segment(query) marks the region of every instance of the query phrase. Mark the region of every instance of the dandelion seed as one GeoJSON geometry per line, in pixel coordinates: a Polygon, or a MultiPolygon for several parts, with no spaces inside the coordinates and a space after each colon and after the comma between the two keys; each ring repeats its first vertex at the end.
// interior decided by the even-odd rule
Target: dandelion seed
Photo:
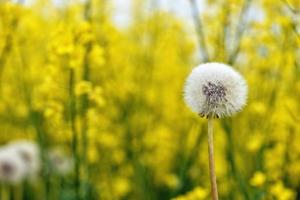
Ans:
{"type": "Polygon", "coordinates": [[[246,103],[247,95],[247,86],[245,81],[241,75],[229,66],[224,64],[218,63],[207,63],[199,66],[193,69],[193,70],[187,79],[184,91],[184,98],[187,104],[193,111],[197,113],[202,117],[206,116],[206,117],[210,116],[219,118],[220,117],[229,116],[241,110],[246,103]]]}

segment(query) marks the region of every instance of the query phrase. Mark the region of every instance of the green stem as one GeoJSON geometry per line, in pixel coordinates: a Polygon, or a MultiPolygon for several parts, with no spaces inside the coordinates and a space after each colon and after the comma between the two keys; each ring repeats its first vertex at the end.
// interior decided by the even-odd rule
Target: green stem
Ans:
{"type": "MultiPolygon", "coordinates": [[[[88,155],[87,156],[89,144],[88,137],[88,122],[87,113],[89,106],[89,102],[88,95],[86,94],[82,96],[81,100],[82,124],[81,134],[82,136],[82,151],[81,155],[82,161],[82,165],[86,176],[85,177],[85,181],[87,185],[89,181],[89,174],[88,155]]],[[[90,69],[89,65],[88,56],[91,50],[91,43],[88,43],[86,47],[86,51],[84,59],[83,78],[84,79],[82,80],[89,81],[90,77],[90,69]]],[[[86,193],[85,188],[81,188],[81,194],[83,199],[86,198],[86,193]]]]}
{"type": "Polygon", "coordinates": [[[48,166],[48,161],[46,153],[46,145],[47,147],[45,140],[46,142],[45,134],[43,130],[43,120],[42,115],[40,112],[34,111],[31,108],[30,111],[30,118],[33,124],[37,134],[37,141],[40,149],[42,165],[42,172],[44,187],[45,199],[48,199],[49,191],[49,181],[48,166]]]}
{"type": "Polygon", "coordinates": [[[10,192],[8,186],[4,184],[1,184],[1,200],[10,200],[10,192]]]}
{"type": "Polygon", "coordinates": [[[188,178],[188,171],[195,161],[197,159],[200,146],[203,141],[205,134],[202,133],[203,128],[201,128],[197,137],[196,142],[190,153],[187,154],[182,156],[183,158],[180,162],[179,177],[180,183],[185,183],[171,194],[172,197],[176,196],[187,190],[189,186],[190,181],[188,178]]]}
{"type": "Polygon", "coordinates": [[[22,185],[16,185],[15,187],[14,185],[12,189],[13,193],[13,200],[22,200],[23,198],[23,190],[22,185]]]}
{"type": "Polygon", "coordinates": [[[236,32],[236,37],[237,43],[235,44],[233,52],[229,55],[228,62],[231,65],[235,65],[233,64],[237,61],[236,60],[241,48],[241,42],[246,29],[247,24],[245,18],[251,5],[250,5],[252,0],[246,0],[242,8],[240,15],[238,19],[239,19],[238,26],[236,32]]]}
{"type": "Polygon", "coordinates": [[[190,5],[192,13],[193,19],[198,36],[198,39],[199,45],[201,49],[201,54],[203,62],[207,62],[210,60],[205,39],[205,35],[203,29],[203,27],[199,12],[199,7],[198,9],[197,2],[194,0],[190,0],[190,5]]]}
{"type": "Polygon", "coordinates": [[[80,199],[80,190],[79,192],[80,186],[80,158],[78,152],[78,133],[76,127],[76,113],[77,115],[76,108],[76,103],[74,91],[75,74],[74,69],[70,69],[69,80],[69,86],[70,110],[70,123],[72,135],[72,147],[73,157],[75,160],[75,191],[76,199],[80,199]]]}
{"type": "Polygon", "coordinates": [[[208,143],[209,161],[209,168],[210,174],[211,190],[212,200],[218,200],[218,194],[216,177],[215,168],[214,155],[213,138],[213,120],[211,116],[208,119],[208,143]]]}
{"type": "Polygon", "coordinates": [[[60,193],[60,178],[57,176],[52,176],[51,179],[51,189],[50,187],[51,191],[51,198],[49,199],[54,200],[59,200],[60,198],[59,191],[60,193]]]}
{"type": "MultiPolygon", "coordinates": [[[[84,178],[85,178],[84,184],[80,185],[82,186],[80,190],[81,195],[81,199],[86,199],[88,194],[87,193],[87,189],[86,184],[89,188],[89,175],[90,171],[88,163],[88,154],[87,156],[89,143],[88,138],[88,124],[87,111],[89,107],[89,103],[88,94],[84,94],[81,99],[82,111],[82,127],[81,131],[82,139],[82,153],[81,151],[82,166],[84,170],[85,174],[84,178]]],[[[90,79],[90,70],[89,55],[92,48],[92,44],[90,41],[86,46],[86,51],[84,57],[83,75],[82,79],[85,81],[89,81],[90,79]]],[[[91,12],[92,4],[91,0],[87,0],[85,4],[84,13],[84,17],[90,24],[91,22],[91,12]]]]}
{"type": "Polygon", "coordinates": [[[230,126],[228,123],[232,121],[226,122],[225,120],[223,124],[226,133],[227,139],[227,149],[226,151],[227,155],[227,159],[231,168],[231,170],[234,180],[237,181],[243,195],[246,200],[250,200],[251,198],[248,192],[248,188],[246,183],[244,179],[240,173],[237,167],[235,162],[234,147],[232,134],[230,126]]]}

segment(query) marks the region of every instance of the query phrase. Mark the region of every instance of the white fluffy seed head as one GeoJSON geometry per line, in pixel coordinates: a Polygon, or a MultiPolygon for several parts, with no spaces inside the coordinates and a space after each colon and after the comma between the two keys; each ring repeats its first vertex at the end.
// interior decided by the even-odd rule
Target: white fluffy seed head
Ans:
{"type": "Polygon", "coordinates": [[[25,140],[20,140],[12,142],[6,146],[12,151],[15,151],[17,154],[22,160],[26,167],[27,174],[26,172],[26,174],[29,179],[33,179],[37,177],[39,174],[41,166],[40,155],[39,149],[37,144],[33,142],[25,140]]]}
{"type": "Polygon", "coordinates": [[[72,158],[67,157],[63,152],[57,149],[51,149],[49,153],[49,160],[51,169],[53,173],[64,176],[71,172],[71,171],[73,167],[73,163],[71,159],[72,158]]]}
{"type": "Polygon", "coordinates": [[[26,167],[24,163],[20,157],[15,151],[11,151],[11,149],[4,147],[0,149],[0,182],[4,183],[15,184],[21,183],[24,179],[26,175],[26,167]]]}
{"type": "Polygon", "coordinates": [[[202,64],[194,68],[186,80],[186,84],[184,90],[184,98],[187,105],[195,112],[202,116],[222,117],[229,116],[239,111],[243,108],[246,103],[247,97],[247,86],[246,82],[242,76],[231,67],[225,64],[219,63],[205,63],[207,64],[202,64]]]}

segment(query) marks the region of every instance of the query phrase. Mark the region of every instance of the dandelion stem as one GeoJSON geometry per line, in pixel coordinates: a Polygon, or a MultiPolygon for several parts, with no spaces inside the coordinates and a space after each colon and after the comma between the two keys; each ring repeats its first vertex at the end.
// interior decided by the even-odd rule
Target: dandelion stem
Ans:
{"type": "Polygon", "coordinates": [[[211,190],[212,200],[218,200],[218,195],[217,186],[215,170],[214,156],[213,139],[213,120],[211,115],[208,119],[208,142],[209,160],[210,180],[211,182],[211,190]]]}

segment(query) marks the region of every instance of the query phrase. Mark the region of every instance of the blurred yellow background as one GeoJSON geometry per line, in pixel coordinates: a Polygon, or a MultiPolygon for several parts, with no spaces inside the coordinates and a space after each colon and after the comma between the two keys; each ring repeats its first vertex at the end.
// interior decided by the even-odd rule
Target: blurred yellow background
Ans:
{"type": "MultiPolygon", "coordinates": [[[[131,0],[126,14],[131,17],[125,26],[120,26],[113,19],[118,13],[114,12],[120,0],[114,2],[105,0],[63,1],[56,3],[45,0],[38,0],[30,5],[2,0],[0,4],[0,142],[4,145],[11,141],[22,139],[36,141],[44,156],[49,149],[58,149],[74,159],[74,170],[63,177],[47,173],[47,161],[43,162],[43,173],[34,183],[13,185],[11,190],[21,195],[13,195],[15,200],[28,199],[36,200],[47,199],[151,200],[166,199],[187,200],[209,200],[210,186],[209,182],[205,120],[190,112],[184,104],[182,94],[185,78],[194,66],[207,61],[227,62],[245,76],[249,86],[248,106],[233,118],[216,121],[215,141],[216,167],[221,200],[300,200],[300,137],[299,133],[300,91],[300,0],[210,0],[197,2],[193,0],[175,0],[169,3],[170,8],[179,1],[185,1],[190,16],[185,18],[175,13],[178,8],[172,11],[160,8],[159,0],[131,0]]],[[[8,193],[4,182],[2,193],[8,193]]]]}

